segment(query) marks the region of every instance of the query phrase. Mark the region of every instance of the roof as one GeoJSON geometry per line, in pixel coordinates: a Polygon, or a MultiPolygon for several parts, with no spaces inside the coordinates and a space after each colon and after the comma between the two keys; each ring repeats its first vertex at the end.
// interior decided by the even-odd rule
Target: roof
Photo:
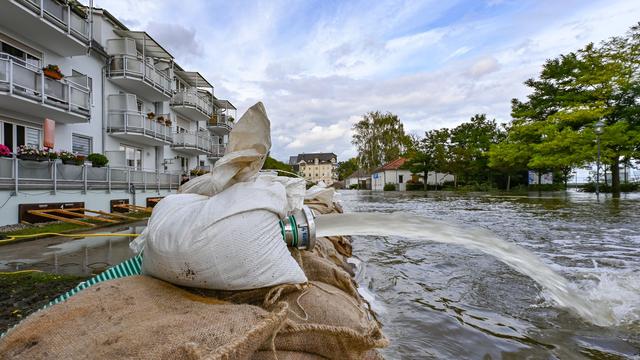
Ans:
{"type": "Polygon", "coordinates": [[[289,165],[296,165],[297,163],[297,156],[290,156],[289,159],[289,165]]]}
{"type": "Polygon", "coordinates": [[[227,100],[214,99],[214,104],[219,108],[230,109],[237,110],[235,106],[227,100]]]}
{"type": "Polygon", "coordinates": [[[369,177],[370,175],[370,173],[364,169],[359,169],[357,170],[347,177],[348,178],[354,178],[369,177]]]}
{"type": "Polygon", "coordinates": [[[374,170],[372,173],[381,172],[387,170],[397,170],[408,160],[405,158],[401,157],[397,159],[387,163],[380,167],[374,170]]]}
{"type": "Polygon", "coordinates": [[[305,153],[301,154],[298,154],[297,159],[297,163],[300,163],[302,161],[309,163],[314,162],[316,158],[317,158],[320,163],[325,163],[330,162],[331,159],[336,159],[337,161],[337,155],[333,153],[305,153]]]}
{"type": "Polygon", "coordinates": [[[167,59],[173,59],[173,56],[166,50],[147,33],[143,31],[120,30],[116,29],[113,31],[119,36],[132,38],[135,40],[137,45],[144,48],[145,57],[151,57],[167,59]]]}
{"type": "Polygon", "coordinates": [[[199,72],[179,70],[174,70],[175,74],[185,81],[189,85],[193,87],[203,87],[214,88],[199,72]]]}

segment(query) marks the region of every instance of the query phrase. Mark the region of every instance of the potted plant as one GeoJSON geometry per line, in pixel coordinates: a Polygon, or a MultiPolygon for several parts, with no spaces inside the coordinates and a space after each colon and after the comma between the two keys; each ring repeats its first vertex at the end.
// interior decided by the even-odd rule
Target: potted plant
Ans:
{"type": "Polygon", "coordinates": [[[73,165],[80,165],[84,164],[85,157],[81,155],[77,155],[71,152],[67,151],[63,151],[58,154],[58,155],[64,164],[73,165]]]}
{"type": "Polygon", "coordinates": [[[21,145],[18,149],[17,156],[19,159],[29,161],[44,161],[48,160],[50,155],[48,150],[41,150],[35,147],[27,145],[21,145]]]}
{"type": "Polygon", "coordinates": [[[6,145],[2,144],[0,144],[0,157],[10,157],[12,156],[11,151],[6,145]]]}
{"type": "Polygon", "coordinates": [[[170,126],[172,125],[172,121],[168,118],[166,119],[165,119],[164,123],[166,126],[170,126]]]}
{"type": "Polygon", "coordinates": [[[93,153],[88,155],[87,160],[91,161],[92,165],[92,167],[102,167],[106,165],[109,161],[107,157],[105,155],[98,153],[93,153]]]}
{"type": "Polygon", "coordinates": [[[151,120],[152,119],[155,117],[155,113],[151,112],[148,112],[147,114],[147,118],[151,120]]]}
{"type": "Polygon", "coordinates": [[[62,79],[64,76],[61,72],[61,71],[58,65],[50,64],[43,68],[43,71],[44,75],[48,77],[53,79],[58,80],[62,79]]]}
{"type": "Polygon", "coordinates": [[[44,152],[47,159],[51,161],[55,161],[58,157],[58,153],[49,148],[44,147],[42,151],[44,152]]]}

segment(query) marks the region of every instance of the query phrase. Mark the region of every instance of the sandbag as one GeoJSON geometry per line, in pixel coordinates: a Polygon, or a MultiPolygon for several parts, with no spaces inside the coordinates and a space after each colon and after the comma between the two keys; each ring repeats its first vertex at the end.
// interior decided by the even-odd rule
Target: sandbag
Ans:
{"type": "Polygon", "coordinates": [[[296,249],[290,249],[293,256],[303,270],[309,281],[317,281],[325,283],[338,288],[355,298],[360,298],[357,290],[357,286],[351,275],[334,263],[327,259],[321,258],[315,253],[304,251],[300,251],[296,249]]]}
{"type": "Polygon", "coordinates": [[[77,294],[65,302],[31,315],[0,339],[0,359],[118,359],[122,358],[153,359],[246,359],[262,344],[268,341],[285,321],[287,310],[285,305],[276,305],[270,313],[256,306],[230,304],[216,299],[201,297],[185,291],[165,282],[144,276],[134,276],[100,283],[77,294]]]}
{"type": "MultiPolygon", "coordinates": [[[[307,287],[284,293],[278,297],[272,297],[269,301],[274,309],[280,301],[288,303],[288,320],[278,332],[272,342],[277,350],[284,351],[305,352],[333,359],[361,359],[368,352],[373,349],[387,346],[388,341],[381,331],[379,324],[370,314],[364,303],[334,287],[317,281],[312,281],[307,287]]],[[[268,350],[268,344],[263,344],[259,350],[268,350]]]]}
{"type": "Polygon", "coordinates": [[[183,286],[225,290],[239,290],[260,288],[283,284],[298,284],[307,282],[304,274],[288,252],[281,231],[279,220],[302,208],[305,191],[304,179],[273,176],[258,174],[271,145],[268,119],[262,103],[258,103],[249,109],[235,125],[231,132],[228,151],[215,165],[211,173],[189,181],[179,189],[180,194],[167,196],[156,205],[144,231],[130,246],[137,253],[144,251],[143,273],[183,286]]]}

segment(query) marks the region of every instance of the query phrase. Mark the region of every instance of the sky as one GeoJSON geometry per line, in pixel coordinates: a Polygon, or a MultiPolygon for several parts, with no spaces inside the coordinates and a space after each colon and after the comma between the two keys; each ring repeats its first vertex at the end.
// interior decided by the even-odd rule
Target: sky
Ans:
{"type": "Polygon", "coordinates": [[[625,32],[640,20],[640,2],[631,0],[525,0],[329,1],[280,0],[258,1],[163,0],[94,0],[94,5],[105,8],[133,30],[145,30],[168,50],[183,69],[202,73],[214,85],[216,97],[230,100],[238,109],[238,118],[249,107],[259,101],[264,102],[271,124],[272,156],[285,162],[290,155],[306,152],[335,152],[340,162],[356,155],[351,139],[353,125],[368,111],[391,112],[399,116],[407,133],[422,135],[427,130],[458,125],[477,113],[484,113],[502,123],[509,122],[511,98],[525,98],[529,92],[522,82],[537,75],[546,60],[625,32]]]}

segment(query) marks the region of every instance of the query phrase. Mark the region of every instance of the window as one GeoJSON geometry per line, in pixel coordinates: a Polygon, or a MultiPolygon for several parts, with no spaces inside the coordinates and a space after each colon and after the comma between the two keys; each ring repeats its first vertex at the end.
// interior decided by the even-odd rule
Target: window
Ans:
{"type": "Polygon", "coordinates": [[[15,153],[20,145],[27,145],[35,147],[40,147],[40,138],[41,130],[39,129],[28,127],[7,122],[4,122],[0,128],[1,137],[0,138],[0,142],[8,147],[15,153]]]}
{"type": "Polygon", "coordinates": [[[126,145],[121,144],[119,150],[125,152],[125,159],[127,167],[130,167],[138,170],[142,169],[142,149],[137,148],[126,145]]]}
{"type": "Polygon", "coordinates": [[[72,152],[84,156],[88,156],[92,151],[92,139],[91,137],[73,133],[72,136],[72,152]]]}
{"type": "Polygon", "coordinates": [[[401,185],[403,182],[403,175],[399,175],[398,177],[398,181],[401,185]]]}
{"type": "Polygon", "coordinates": [[[37,57],[23,50],[11,45],[4,41],[0,41],[0,52],[2,52],[10,55],[17,59],[24,61],[25,64],[27,64],[40,68],[40,59],[37,57]]]}

